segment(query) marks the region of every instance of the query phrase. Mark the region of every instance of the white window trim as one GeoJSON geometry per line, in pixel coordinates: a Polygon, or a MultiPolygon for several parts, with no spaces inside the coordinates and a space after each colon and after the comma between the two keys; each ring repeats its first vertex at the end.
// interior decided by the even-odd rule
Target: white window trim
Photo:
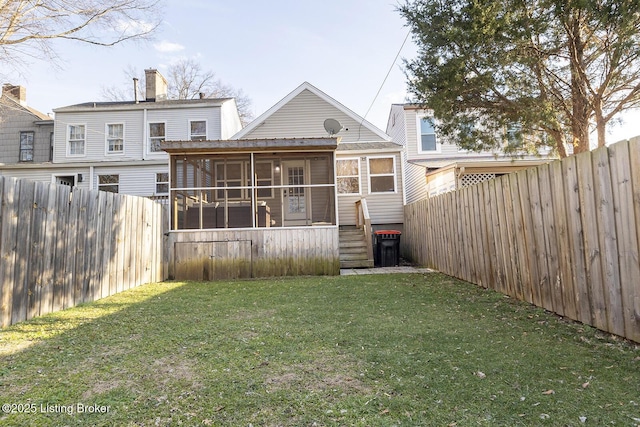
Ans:
{"type": "Polygon", "coordinates": [[[86,157],[87,149],[87,127],[86,123],[69,123],[67,125],[65,138],[66,148],[66,156],[73,158],[79,158],[86,157]],[[70,149],[71,144],[70,135],[70,128],[73,126],[84,126],[84,145],[83,154],[71,154],[70,149]]]}
{"type": "Polygon", "coordinates": [[[434,118],[428,114],[416,114],[416,136],[417,152],[420,154],[436,154],[441,153],[441,144],[439,140],[438,136],[434,128],[434,133],[436,140],[436,150],[422,150],[421,129],[421,122],[423,118],[430,118],[433,122],[434,118]]]}
{"type": "MultiPolygon", "coordinates": [[[[398,181],[396,156],[392,155],[381,155],[379,156],[367,156],[367,164],[368,186],[368,194],[398,194],[398,181]],[[383,158],[391,158],[393,161],[394,192],[372,192],[371,187],[371,177],[372,177],[370,165],[370,159],[380,159],[383,158]]],[[[391,174],[377,174],[374,176],[391,176],[391,174]]]]}
{"type": "Polygon", "coordinates": [[[157,170],[154,174],[155,179],[155,183],[154,194],[157,195],[168,195],[170,191],[170,175],[168,171],[157,172],[157,170]],[[158,184],[167,184],[167,191],[165,192],[158,192],[157,189],[158,184]],[[167,174],[167,181],[158,181],[158,174],[167,174]]]}
{"type": "MultiPolygon", "coordinates": [[[[188,140],[192,140],[191,125],[192,122],[205,122],[205,140],[209,140],[208,134],[209,132],[208,120],[206,119],[189,119],[188,122],[188,129],[187,127],[188,133],[188,140]]],[[[166,124],[165,126],[165,134],[166,132],[166,124]]]]}
{"type": "Polygon", "coordinates": [[[121,174],[119,173],[100,173],[96,175],[96,181],[97,190],[101,191],[105,191],[104,190],[100,190],[101,186],[117,186],[118,191],[113,194],[121,194],[120,191],[120,184],[121,184],[120,180],[121,174]],[[100,184],[100,177],[103,176],[117,176],[118,178],[118,182],[114,184],[115,183],[105,184],[100,184]]]}
{"type": "Polygon", "coordinates": [[[163,151],[151,151],[151,138],[150,125],[153,124],[163,123],[165,130],[164,140],[167,141],[167,131],[168,129],[166,120],[153,120],[147,121],[146,128],[146,135],[147,133],[145,144],[145,151],[147,156],[158,157],[164,157],[168,154],[163,151]]]}
{"type": "MultiPolygon", "coordinates": [[[[355,196],[362,195],[362,166],[360,162],[360,157],[346,157],[344,158],[340,158],[336,158],[336,171],[335,176],[336,174],[336,192],[338,196],[355,196]],[[338,175],[337,162],[342,160],[356,160],[358,165],[358,177],[357,175],[359,186],[359,191],[356,193],[339,193],[338,189],[337,184],[338,179],[342,177],[354,177],[353,175],[343,176],[338,175]]],[[[368,166],[368,159],[367,161],[367,168],[368,166]]]]}
{"type": "MultiPolygon", "coordinates": [[[[105,156],[122,156],[125,154],[126,136],[126,130],[125,123],[121,122],[111,122],[109,123],[105,123],[105,156]],[[109,151],[109,134],[108,130],[110,125],[122,125],[123,130],[122,133],[122,151],[109,151]]],[[[165,129],[166,132],[166,126],[165,129]]]]}

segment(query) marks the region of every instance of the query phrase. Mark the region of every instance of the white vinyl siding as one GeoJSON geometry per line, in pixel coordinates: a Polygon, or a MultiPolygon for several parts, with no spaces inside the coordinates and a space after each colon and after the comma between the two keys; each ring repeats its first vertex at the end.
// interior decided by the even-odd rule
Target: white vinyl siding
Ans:
{"type": "MultiPolygon", "coordinates": [[[[152,165],[142,165],[134,167],[124,166],[94,167],[94,188],[98,189],[99,179],[99,175],[119,175],[118,187],[121,194],[125,194],[143,197],[148,197],[163,193],[157,193],[158,178],[158,174],[163,173],[168,175],[168,166],[152,165]]],[[[88,176],[84,179],[88,182],[88,176]]]]}
{"type": "Polygon", "coordinates": [[[320,137],[329,136],[324,128],[324,120],[331,118],[338,120],[344,128],[336,136],[342,137],[340,143],[382,141],[383,139],[337,108],[306,89],[299,94],[268,118],[264,123],[242,138],[248,139],[259,138],[289,138],[320,137]]]}
{"type": "Polygon", "coordinates": [[[137,110],[94,111],[90,110],[79,112],[56,112],[53,163],[99,161],[114,161],[114,154],[107,155],[105,147],[106,141],[106,125],[120,123],[124,124],[125,142],[123,153],[117,157],[117,161],[129,161],[142,160],[147,158],[156,159],[168,159],[168,155],[163,151],[149,155],[146,146],[148,138],[148,122],[166,122],[165,133],[166,141],[189,140],[189,120],[203,120],[207,122],[207,137],[214,140],[221,139],[221,121],[220,114],[221,110],[218,106],[153,109],[147,109],[146,116],[141,102],[141,108],[137,110]],[[85,154],[81,157],[67,157],[67,124],[86,124],[85,139],[85,154]]]}
{"type": "Polygon", "coordinates": [[[143,111],[106,111],[74,113],[56,113],[54,137],[54,144],[53,163],[98,161],[112,161],[114,156],[106,154],[107,124],[123,124],[126,140],[123,152],[117,156],[118,161],[143,160],[143,134],[144,130],[143,111]],[[85,140],[85,155],[81,158],[68,158],[66,152],[66,123],[82,123],[86,125],[85,140]]]}
{"type": "MultiPolygon", "coordinates": [[[[338,198],[338,212],[340,225],[356,225],[356,217],[355,202],[363,198],[366,199],[372,222],[372,224],[402,224],[404,221],[402,186],[402,178],[399,172],[399,163],[401,159],[401,153],[389,154],[394,157],[398,172],[396,175],[396,186],[397,192],[393,193],[376,193],[370,194],[369,190],[368,167],[367,157],[361,157],[359,162],[361,179],[361,191],[362,195],[343,195],[338,198]]],[[[345,159],[350,157],[342,157],[340,156],[336,159],[345,159]]]]}
{"type": "Polygon", "coordinates": [[[404,173],[406,197],[406,203],[409,204],[425,198],[428,196],[426,181],[426,169],[425,167],[409,163],[405,163],[404,173]]]}

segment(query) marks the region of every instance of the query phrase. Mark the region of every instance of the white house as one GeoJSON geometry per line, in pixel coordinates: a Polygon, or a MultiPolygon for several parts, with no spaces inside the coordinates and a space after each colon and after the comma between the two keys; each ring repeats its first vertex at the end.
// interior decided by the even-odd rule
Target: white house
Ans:
{"type": "Polygon", "coordinates": [[[391,108],[386,131],[391,138],[405,148],[403,152],[403,161],[405,173],[406,204],[444,192],[466,187],[500,175],[551,161],[548,152],[541,152],[539,156],[526,155],[515,158],[509,157],[498,151],[473,152],[460,149],[453,141],[447,141],[437,135],[434,129],[431,112],[413,104],[393,104],[391,108]]]}
{"type": "Polygon", "coordinates": [[[306,81],[227,141],[199,141],[165,142],[162,146],[171,156],[170,202],[172,210],[170,241],[176,249],[173,267],[176,279],[193,279],[298,274],[337,274],[339,267],[358,267],[373,266],[372,230],[378,228],[401,230],[403,222],[404,184],[402,169],[402,146],[392,141],[389,136],[306,81]]]}
{"type": "Polygon", "coordinates": [[[23,165],[2,169],[1,174],[18,177],[147,197],[164,197],[168,195],[169,182],[168,155],[159,148],[161,142],[168,140],[204,140],[229,138],[242,128],[235,99],[211,99],[167,100],[167,82],[156,69],[147,69],[146,74],[146,96],[144,100],[117,102],[89,102],[55,109],[53,152],[52,162],[23,165]]]}

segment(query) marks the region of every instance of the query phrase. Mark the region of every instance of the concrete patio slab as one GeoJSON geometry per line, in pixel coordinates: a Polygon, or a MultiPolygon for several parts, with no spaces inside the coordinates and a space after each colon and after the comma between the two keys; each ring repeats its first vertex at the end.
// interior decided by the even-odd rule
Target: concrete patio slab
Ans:
{"type": "Polygon", "coordinates": [[[394,274],[431,273],[436,271],[428,268],[424,268],[408,266],[400,266],[396,267],[386,267],[370,268],[348,269],[340,269],[340,275],[356,275],[379,274],[394,274]]]}

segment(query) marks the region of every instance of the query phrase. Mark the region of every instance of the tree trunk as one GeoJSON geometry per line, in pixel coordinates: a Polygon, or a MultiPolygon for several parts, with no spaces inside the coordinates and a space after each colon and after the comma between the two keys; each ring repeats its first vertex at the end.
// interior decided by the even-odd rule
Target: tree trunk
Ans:
{"type": "Polygon", "coordinates": [[[601,104],[601,100],[597,98],[594,102],[594,112],[596,120],[596,124],[598,143],[598,147],[603,147],[606,143],[606,126],[607,122],[606,122],[602,113],[601,104]]]}
{"type": "Polygon", "coordinates": [[[568,39],[570,59],[572,103],[572,110],[571,125],[573,150],[574,154],[582,152],[589,151],[590,147],[589,140],[589,122],[591,107],[588,96],[588,87],[586,79],[586,74],[584,56],[585,43],[582,37],[582,26],[581,17],[572,15],[570,11],[566,25],[568,32],[568,39]]]}

